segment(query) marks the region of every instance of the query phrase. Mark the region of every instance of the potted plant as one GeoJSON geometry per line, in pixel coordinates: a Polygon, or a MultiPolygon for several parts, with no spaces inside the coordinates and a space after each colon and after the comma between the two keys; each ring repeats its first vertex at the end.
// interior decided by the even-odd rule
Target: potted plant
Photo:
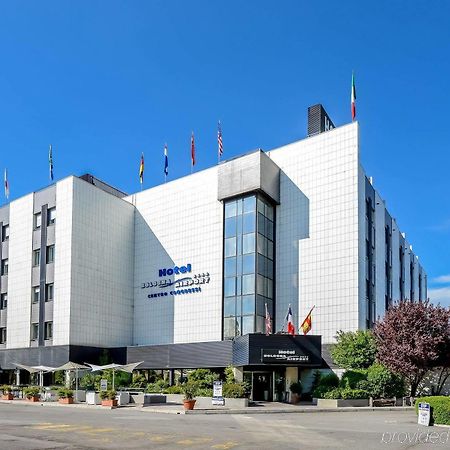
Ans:
{"type": "Polygon", "coordinates": [[[35,386],[32,386],[25,388],[23,392],[26,397],[28,401],[34,402],[38,402],[40,398],[40,388],[35,386]]]}
{"type": "Polygon", "coordinates": [[[2,390],[2,400],[13,400],[12,389],[10,385],[2,385],[1,387],[0,385],[0,390],[2,390]]]}
{"type": "Polygon", "coordinates": [[[300,398],[302,391],[302,385],[300,381],[295,382],[291,383],[290,388],[291,394],[292,392],[291,399],[291,403],[296,404],[300,402],[300,398]]]}
{"type": "Polygon", "coordinates": [[[101,406],[114,407],[112,408],[117,407],[118,401],[117,403],[116,395],[116,391],[114,390],[106,390],[104,391],[100,391],[99,395],[101,400],[101,406]]]}
{"type": "Polygon", "coordinates": [[[58,389],[57,393],[58,393],[59,398],[58,402],[62,404],[73,404],[73,391],[64,387],[58,389]]]}
{"type": "Polygon", "coordinates": [[[191,381],[188,381],[182,385],[182,391],[184,395],[183,403],[185,411],[186,410],[193,410],[195,405],[196,401],[194,398],[197,393],[198,389],[198,387],[196,383],[191,381]]]}

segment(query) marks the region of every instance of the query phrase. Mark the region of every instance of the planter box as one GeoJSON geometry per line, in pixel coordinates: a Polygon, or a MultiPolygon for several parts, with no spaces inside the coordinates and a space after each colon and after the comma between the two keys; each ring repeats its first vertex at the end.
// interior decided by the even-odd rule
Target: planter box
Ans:
{"type": "MultiPolygon", "coordinates": [[[[197,401],[196,400],[195,409],[212,409],[217,408],[238,409],[242,409],[248,407],[248,398],[225,398],[225,406],[212,406],[212,397],[195,397],[197,401]]],[[[184,394],[166,394],[167,402],[183,404],[184,394]]]]}
{"type": "Polygon", "coordinates": [[[86,391],[84,390],[74,390],[73,393],[73,397],[74,401],[79,402],[85,402],[86,400],[86,391]]]}
{"type": "Polygon", "coordinates": [[[61,404],[73,404],[74,401],[72,397],[68,398],[59,398],[58,402],[61,404]]]}
{"type": "Polygon", "coordinates": [[[39,402],[40,398],[41,397],[36,396],[34,397],[27,397],[27,401],[32,402],[39,402]]]}
{"type": "Polygon", "coordinates": [[[117,407],[118,403],[117,399],[105,399],[101,401],[101,405],[104,406],[113,408],[117,407]]]}
{"type": "Polygon", "coordinates": [[[123,391],[119,392],[118,392],[116,397],[118,401],[118,405],[125,405],[130,403],[130,396],[129,392],[123,391]]]}
{"type": "Polygon", "coordinates": [[[99,394],[93,391],[89,391],[87,392],[86,393],[86,403],[92,405],[100,405],[101,403],[100,399],[99,394]]]}
{"type": "Polygon", "coordinates": [[[167,396],[164,394],[145,394],[144,399],[144,404],[149,404],[166,403],[167,396]]]}
{"type": "Polygon", "coordinates": [[[318,399],[317,405],[318,407],[327,408],[350,407],[362,407],[369,406],[369,399],[350,399],[346,400],[342,399],[318,399]]]}
{"type": "Polygon", "coordinates": [[[2,396],[2,400],[13,400],[13,394],[9,393],[7,394],[3,394],[2,396]]]}

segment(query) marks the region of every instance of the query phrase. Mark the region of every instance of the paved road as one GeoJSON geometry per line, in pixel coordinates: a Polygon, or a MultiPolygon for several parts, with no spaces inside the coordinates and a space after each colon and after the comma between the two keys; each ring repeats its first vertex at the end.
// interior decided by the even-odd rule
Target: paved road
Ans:
{"type": "Polygon", "coordinates": [[[159,449],[279,449],[369,449],[387,448],[391,449],[406,448],[428,449],[433,448],[450,448],[450,428],[429,428],[417,426],[415,414],[410,411],[390,412],[386,411],[366,412],[240,415],[182,415],[154,413],[138,408],[116,410],[0,404],[0,449],[10,450],[19,449],[159,449]],[[418,439],[426,440],[427,433],[434,432],[438,438],[430,436],[436,443],[419,444],[418,439]]]}

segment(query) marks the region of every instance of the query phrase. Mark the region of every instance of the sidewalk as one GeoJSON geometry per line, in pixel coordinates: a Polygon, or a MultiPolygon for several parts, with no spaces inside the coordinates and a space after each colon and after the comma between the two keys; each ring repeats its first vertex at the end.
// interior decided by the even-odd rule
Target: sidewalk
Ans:
{"type": "MultiPolygon", "coordinates": [[[[209,409],[195,409],[191,411],[185,411],[182,404],[173,403],[142,405],[131,404],[117,407],[123,412],[128,410],[139,411],[149,413],[176,414],[202,415],[207,414],[243,414],[247,415],[258,414],[275,414],[298,413],[349,412],[372,412],[395,411],[410,411],[414,409],[413,407],[351,407],[329,408],[320,408],[316,406],[308,404],[293,405],[284,403],[270,402],[258,402],[255,405],[240,409],[229,409],[225,407],[212,407],[209,409]]],[[[46,407],[77,408],[81,408],[107,410],[112,408],[99,405],[88,405],[85,403],[79,403],[68,405],[55,402],[29,402],[25,400],[17,399],[12,401],[4,400],[0,400],[0,404],[24,405],[46,407]]]]}

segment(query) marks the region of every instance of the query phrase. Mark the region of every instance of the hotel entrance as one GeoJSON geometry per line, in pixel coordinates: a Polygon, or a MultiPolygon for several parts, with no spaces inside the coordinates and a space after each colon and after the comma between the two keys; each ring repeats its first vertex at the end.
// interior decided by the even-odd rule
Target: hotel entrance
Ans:
{"type": "Polygon", "coordinates": [[[244,372],[244,380],[251,388],[251,392],[250,399],[254,401],[285,401],[285,373],[284,368],[271,371],[264,371],[264,370],[248,372],[244,372]]]}

